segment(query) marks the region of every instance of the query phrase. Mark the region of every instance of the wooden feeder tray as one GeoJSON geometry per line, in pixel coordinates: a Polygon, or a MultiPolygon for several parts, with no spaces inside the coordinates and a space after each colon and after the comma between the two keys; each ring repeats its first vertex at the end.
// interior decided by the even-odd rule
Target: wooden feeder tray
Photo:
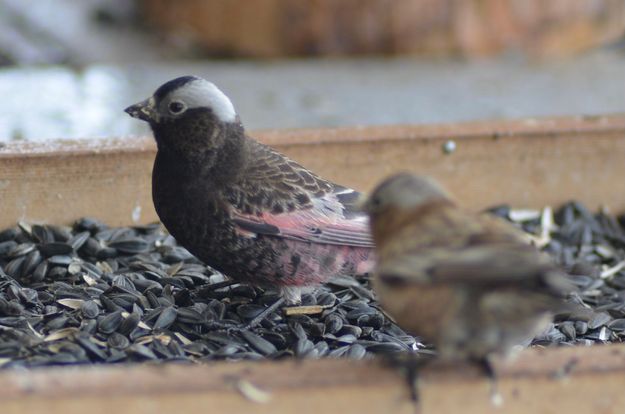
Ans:
{"type": "MultiPolygon", "coordinates": [[[[329,179],[368,191],[377,181],[395,171],[406,170],[432,175],[444,183],[462,204],[474,210],[503,203],[518,207],[556,206],[575,198],[593,210],[605,205],[614,213],[625,212],[625,115],[613,115],[421,126],[357,127],[320,130],[260,131],[251,134],[329,179]]],[[[212,363],[204,365],[108,365],[0,371],[0,413],[63,413],[196,413],[201,411],[279,413],[322,413],[415,412],[405,382],[397,373],[374,362],[324,359],[303,361],[212,363]]],[[[16,221],[68,223],[82,216],[96,217],[111,225],[129,225],[157,221],[150,197],[150,177],[155,148],[151,138],[32,143],[8,143],[0,148],[0,228],[14,225],[16,221]]],[[[619,412],[625,404],[625,347],[619,344],[600,346],[525,350],[515,362],[499,365],[503,408],[491,405],[488,382],[469,367],[444,367],[433,364],[422,373],[421,412],[452,413],[604,412],[619,412]]]]}

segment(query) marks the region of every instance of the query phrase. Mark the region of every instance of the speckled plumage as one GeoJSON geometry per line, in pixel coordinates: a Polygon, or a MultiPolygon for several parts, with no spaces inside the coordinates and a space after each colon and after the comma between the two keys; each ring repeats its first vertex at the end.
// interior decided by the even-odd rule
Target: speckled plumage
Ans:
{"type": "Polygon", "coordinates": [[[551,319],[553,310],[564,305],[562,297],[570,287],[565,277],[548,258],[526,243],[522,233],[510,225],[492,216],[471,214],[459,208],[437,184],[428,179],[407,174],[398,174],[381,183],[371,195],[365,206],[370,216],[378,263],[374,272],[375,287],[382,304],[395,318],[399,325],[435,344],[442,359],[484,361],[492,354],[507,354],[514,346],[530,339],[544,329],[551,319]]]}
{"type": "MultiPolygon", "coordinates": [[[[213,107],[188,107],[179,114],[168,113],[172,101],[183,102],[191,93],[186,89],[204,87],[206,81],[193,77],[182,77],[169,82],[159,88],[152,98],[127,109],[130,115],[149,121],[158,147],[153,173],[153,200],[161,221],[178,242],[207,264],[234,279],[256,285],[281,287],[288,302],[298,302],[300,287],[318,285],[338,274],[353,274],[367,272],[371,267],[372,244],[365,215],[354,208],[358,193],[323,179],[281,154],[247,136],[237,116],[234,122],[224,121],[213,107]]],[[[212,104],[228,106],[222,97],[210,97],[212,104]]],[[[193,96],[202,95],[193,90],[193,96]]]]}

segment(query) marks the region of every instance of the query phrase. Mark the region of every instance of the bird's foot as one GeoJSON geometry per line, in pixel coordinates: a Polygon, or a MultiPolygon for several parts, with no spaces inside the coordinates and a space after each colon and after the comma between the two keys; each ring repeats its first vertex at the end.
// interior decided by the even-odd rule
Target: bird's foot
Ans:
{"type": "Polygon", "coordinates": [[[421,356],[411,353],[392,353],[383,356],[385,364],[394,369],[398,369],[405,378],[408,385],[411,399],[415,404],[419,404],[419,371],[425,366],[430,363],[434,359],[421,356]]]}
{"type": "Polygon", "coordinates": [[[252,329],[258,325],[266,318],[277,309],[285,303],[285,299],[281,297],[265,309],[262,312],[246,323],[239,326],[237,330],[248,330],[252,329]]]}
{"type": "Polygon", "coordinates": [[[217,321],[212,321],[206,322],[204,326],[211,331],[223,331],[229,334],[238,332],[251,330],[257,326],[272,313],[277,309],[284,304],[285,300],[282,298],[278,298],[277,300],[248,322],[239,324],[234,324],[217,321]]]}
{"type": "Polygon", "coordinates": [[[475,361],[484,374],[488,379],[490,383],[490,398],[492,405],[498,407],[504,404],[503,398],[498,388],[497,377],[496,371],[491,361],[488,357],[484,357],[475,361]]]}
{"type": "Polygon", "coordinates": [[[216,290],[235,285],[241,283],[234,280],[227,279],[223,281],[210,284],[203,285],[199,287],[192,291],[192,295],[199,297],[203,297],[208,294],[216,290]]]}
{"type": "Polygon", "coordinates": [[[237,330],[240,329],[239,326],[234,325],[227,323],[219,321],[208,321],[210,322],[205,322],[203,326],[204,326],[210,331],[224,331],[229,333],[237,330]]]}

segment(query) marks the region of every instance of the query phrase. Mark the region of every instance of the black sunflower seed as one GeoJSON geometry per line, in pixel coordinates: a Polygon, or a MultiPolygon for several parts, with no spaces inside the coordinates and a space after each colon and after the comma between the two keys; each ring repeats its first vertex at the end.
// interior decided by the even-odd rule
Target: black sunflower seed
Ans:
{"type": "Polygon", "coordinates": [[[124,349],[130,346],[130,342],[128,338],[120,333],[114,332],[108,337],[107,341],[108,345],[112,348],[120,349],[124,349]]]}
{"type": "Polygon", "coordinates": [[[251,347],[259,352],[264,355],[269,355],[275,353],[277,350],[275,346],[270,342],[266,340],[260,336],[249,331],[241,331],[240,334],[243,338],[251,347]]]}
{"type": "Polygon", "coordinates": [[[177,310],[171,306],[162,309],[160,313],[153,326],[153,330],[159,330],[166,329],[172,325],[175,321],[177,317],[177,310]]]}
{"type": "Polygon", "coordinates": [[[6,257],[8,253],[16,248],[18,244],[13,240],[5,240],[7,241],[0,242],[0,258],[5,257],[6,257]]]}
{"type": "Polygon", "coordinates": [[[11,260],[5,267],[4,265],[4,271],[10,276],[14,278],[18,278],[21,274],[23,265],[26,258],[25,256],[21,256],[11,260]]]}
{"type": "Polygon", "coordinates": [[[130,254],[142,253],[148,251],[150,247],[149,243],[142,239],[138,238],[131,238],[133,239],[120,240],[114,241],[109,243],[109,247],[113,248],[120,252],[130,254]]]}
{"type": "MultiPolygon", "coordinates": [[[[368,277],[338,277],[325,286],[302,295],[303,304],[318,304],[324,308],[320,314],[287,317],[282,311],[275,312],[250,331],[242,331],[241,326],[279,298],[274,292],[227,280],[202,264],[157,225],[110,229],[96,220],[85,219],[76,223],[73,228],[22,223],[18,227],[0,232],[0,326],[5,326],[0,343],[0,358],[7,362],[2,367],[28,367],[61,363],[106,362],[160,360],[258,359],[263,358],[324,357],[366,358],[376,353],[411,352],[422,347],[419,341],[386,318],[375,301],[368,277]],[[38,335],[57,339],[43,343],[38,335]]],[[[617,267],[625,258],[625,232],[623,224],[605,212],[595,216],[578,204],[568,204],[555,214],[559,227],[553,229],[545,251],[574,275],[570,278],[580,289],[569,300],[583,309],[559,314],[555,325],[535,340],[535,344],[549,345],[555,343],[586,345],[598,342],[622,341],[625,337],[625,270],[617,267]]],[[[521,222],[523,228],[538,235],[541,230],[540,219],[521,222]]]]}
{"type": "Polygon", "coordinates": [[[12,249],[6,253],[6,257],[10,259],[16,258],[19,257],[24,256],[32,251],[36,248],[35,244],[28,242],[30,243],[22,243],[17,245],[12,249]]]}
{"type": "Polygon", "coordinates": [[[98,330],[105,334],[110,334],[115,331],[119,328],[123,320],[122,311],[118,310],[107,315],[103,317],[98,322],[98,330]]]}
{"type": "Polygon", "coordinates": [[[364,346],[361,345],[356,343],[348,347],[346,354],[347,358],[359,360],[363,358],[366,354],[367,350],[364,346]]]}
{"type": "Polygon", "coordinates": [[[333,334],[334,334],[338,333],[342,328],[344,324],[343,320],[339,315],[335,314],[330,314],[325,318],[326,332],[333,334]]]}
{"type": "Polygon", "coordinates": [[[90,319],[94,319],[95,318],[99,315],[100,309],[96,302],[93,300],[89,300],[84,302],[83,302],[80,309],[84,318],[90,319]]]}
{"type": "Polygon", "coordinates": [[[42,256],[38,250],[33,250],[27,254],[22,265],[21,272],[21,277],[24,278],[32,274],[36,267],[40,264],[42,260],[42,256]]]}
{"type": "Polygon", "coordinates": [[[73,249],[71,245],[67,243],[63,242],[57,242],[51,241],[53,242],[48,242],[38,245],[38,248],[42,255],[48,257],[58,255],[69,255],[73,249]]]}
{"type": "Polygon", "coordinates": [[[616,319],[608,323],[607,327],[611,329],[613,331],[620,332],[625,331],[625,319],[616,319]]]}
{"type": "Polygon", "coordinates": [[[304,357],[308,354],[314,349],[314,345],[313,342],[307,339],[298,339],[294,347],[295,355],[299,357],[304,357]]]}
{"type": "MultiPolygon", "coordinates": [[[[13,228],[10,228],[0,231],[0,247],[4,242],[11,241],[16,237],[19,232],[17,229],[13,228]]],[[[0,256],[2,255],[0,252],[0,256]]]]}
{"type": "Polygon", "coordinates": [[[79,250],[85,243],[88,239],[90,235],[91,234],[87,231],[83,231],[74,235],[74,236],[67,241],[67,243],[71,246],[73,250],[79,250]]]}
{"type": "Polygon", "coordinates": [[[118,328],[119,333],[125,335],[129,335],[135,331],[141,321],[141,315],[137,312],[132,312],[121,322],[118,328]]]}
{"type": "Polygon", "coordinates": [[[93,337],[87,334],[81,334],[76,336],[76,340],[80,346],[81,346],[90,354],[97,360],[106,360],[108,356],[107,356],[106,352],[102,349],[94,342],[93,337]]]}
{"type": "Polygon", "coordinates": [[[34,224],[31,229],[31,233],[36,242],[43,243],[49,243],[54,241],[54,233],[46,226],[38,225],[34,224]]]}

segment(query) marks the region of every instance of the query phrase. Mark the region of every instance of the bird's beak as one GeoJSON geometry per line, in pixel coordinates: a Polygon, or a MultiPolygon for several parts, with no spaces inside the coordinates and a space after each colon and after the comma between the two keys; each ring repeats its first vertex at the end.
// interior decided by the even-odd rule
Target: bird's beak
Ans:
{"type": "Polygon", "coordinates": [[[133,105],[127,107],[124,111],[132,117],[148,122],[153,121],[157,121],[156,113],[155,108],[154,98],[152,97],[133,105]]]}

